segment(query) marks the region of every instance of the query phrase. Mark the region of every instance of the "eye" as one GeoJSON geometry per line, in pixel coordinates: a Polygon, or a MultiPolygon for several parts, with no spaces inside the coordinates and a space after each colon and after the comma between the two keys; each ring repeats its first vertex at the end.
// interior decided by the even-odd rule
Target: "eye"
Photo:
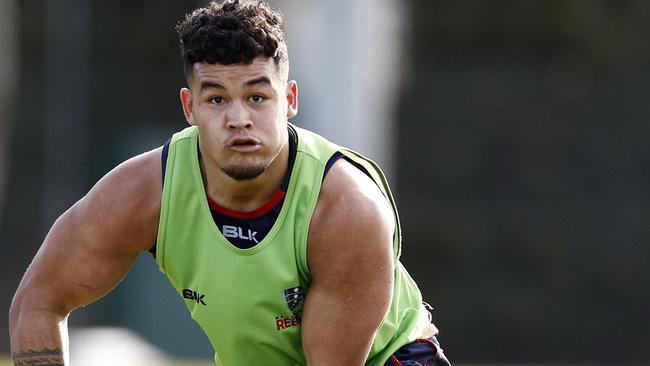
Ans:
{"type": "Polygon", "coordinates": [[[256,103],[259,103],[264,101],[265,99],[263,96],[259,95],[252,95],[250,98],[250,100],[256,103]]]}
{"type": "Polygon", "coordinates": [[[214,104],[222,104],[224,101],[223,97],[221,97],[217,96],[210,99],[210,102],[214,104]]]}

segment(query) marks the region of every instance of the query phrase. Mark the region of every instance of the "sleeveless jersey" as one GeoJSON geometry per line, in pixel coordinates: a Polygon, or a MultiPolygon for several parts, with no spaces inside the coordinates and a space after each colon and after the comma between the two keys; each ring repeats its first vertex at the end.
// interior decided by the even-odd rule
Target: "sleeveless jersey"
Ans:
{"type": "Polygon", "coordinates": [[[214,223],[207,200],[198,159],[198,128],[188,127],[171,138],[166,165],[156,252],[158,265],[184,300],[192,317],[204,330],[215,350],[215,360],[219,366],[268,365],[306,365],[300,330],[302,308],[312,279],[307,264],[307,241],[310,222],[319,195],[325,166],[330,157],[338,151],[367,171],[393,206],[396,224],[394,239],[395,266],[393,296],[389,310],[373,341],[366,365],[382,366],[399,347],[419,339],[429,323],[428,313],[422,304],[420,290],[399,261],[401,234],[397,212],[385,177],[373,162],[350,150],[344,149],[311,132],[292,126],[298,133],[298,148],[284,202],[277,220],[265,238],[252,248],[240,249],[229,243],[214,223]]]}

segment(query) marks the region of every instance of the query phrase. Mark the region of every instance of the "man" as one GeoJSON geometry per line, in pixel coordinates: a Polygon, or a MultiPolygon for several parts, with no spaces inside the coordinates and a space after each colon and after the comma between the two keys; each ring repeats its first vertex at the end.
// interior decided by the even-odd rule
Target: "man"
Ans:
{"type": "Polygon", "coordinates": [[[298,113],[298,89],[295,81],[288,81],[288,58],[281,15],[262,2],[240,3],[236,0],[219,4],[215,2],[188,15],[178,26],[188,87],[179,92],[184,112],[190,127],[174,135],[164,146],[128,160],[109,173],[56,221],[20,284],[10,310],[11,347],[14,365],[67,365],[67,317],[70,312],[103,296],[125,276],[140,251],[152,251],[162,272],[166,274],[215,348],[218,365],[393,365],[448,364],[439,348],[418,288],[398,260],[401,237],[398,216],[384,176],[372,161],[287,122],[298,113]]]}

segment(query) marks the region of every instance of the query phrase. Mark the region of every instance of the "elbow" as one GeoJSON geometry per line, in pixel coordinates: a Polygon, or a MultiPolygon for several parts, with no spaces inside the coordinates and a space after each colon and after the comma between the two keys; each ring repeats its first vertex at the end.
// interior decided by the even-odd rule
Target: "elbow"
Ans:
{"type": "Polygon", "coordinates": [[[23,291],[20,287],[14,296],[9,308],[8,325],[9,335],[11,344],[18,344],[20,339],[24,339],[25,335],[36,331],[41,332],[45,330],[54,329],[53,327],[60,326],[61,322],[66,322],[68,314],[55,310],[56,308],[40,302],[35,301],[28,295],[32,292],[23,291]]]}
{"type": "Polygon", "coordinates": [[[11,304],[9,308],[9,315],[8,319],[9,331],[10,336],[12,335],[17,327],[21,312],[22,308],[22,297],[17,292],[13,298],[11,304]]]}

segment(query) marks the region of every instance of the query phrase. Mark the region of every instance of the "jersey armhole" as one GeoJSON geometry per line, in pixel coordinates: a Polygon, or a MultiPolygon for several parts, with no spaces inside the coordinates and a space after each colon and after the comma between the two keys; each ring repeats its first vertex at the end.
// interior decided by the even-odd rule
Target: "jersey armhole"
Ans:
{"type": "Polygon", "coordinates": [[[348,162],[354,166],[374,181],[375,181],[372,176],[366,168],[341,152],[337,150],[329,159],[325,166],[323,175],[322,180],[324,180],[329,171],[332,167],[340,158],[344,158],[348,162]]]}
{"type": "MultiPolygon", "coordinates": [[[[164,187],[164,182],[166,170],[166,165],[168,157],[169,147],[171,140],[171,138],[164,143],[161,156],[161,170],[162,174],[161,183],[164,187]]],[[[149,253],[151,253],[154,259],[155,257],[156,259],[156,253],[157,241],[156,239],[153,243],[152,247],[149,249],[149,253]]]]}
{"type": "Polygon", "coordinates": [[[395,231],[393,237],[395,262],[396,264],[401,255],[401,243],[402,235],[400,219],[394,198],[388,184],[387,178],[377,164],[371,160],[366,158],[358,153],[344,148],[341,152],[342,152],[346,159],[348,161],[358,168],[373,180],[380,189],[392,207],[395,219],[395,231]]]}

